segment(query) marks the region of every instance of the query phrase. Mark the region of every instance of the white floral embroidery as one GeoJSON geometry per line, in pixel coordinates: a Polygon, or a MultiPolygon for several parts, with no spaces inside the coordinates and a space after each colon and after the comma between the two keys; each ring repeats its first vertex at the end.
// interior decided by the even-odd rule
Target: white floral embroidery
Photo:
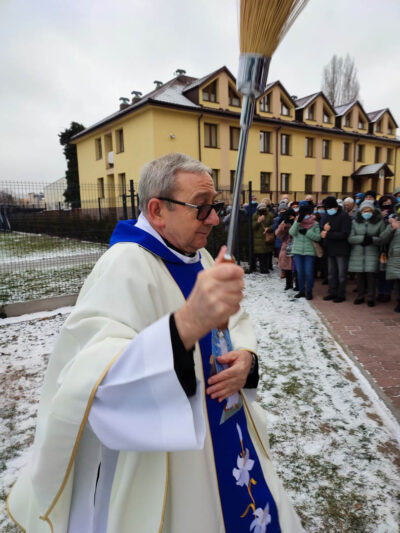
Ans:
{"type": "Polygon", "coordinates": [[[269,504],[268,502],[264,510],[261,508],[257,508],[253,513],[256,518],[252,522],[250,526],[250,532],[254,529],[254,533],[266,533],[267,527],[271,522],[272,519],[269,513],[269,504]]]}
{"type": "Polygon", "coordinates": [[[246,447],[245,457],[241,457],[240,454],[237,458],[237,468],[233,468],[233,476],[235,477],[237,485],[241,486],[245,485],[248,486],[250,478],[249,471],[253,468],[254,464],[254,460],[249,459],[249,451],[246,447]]]}

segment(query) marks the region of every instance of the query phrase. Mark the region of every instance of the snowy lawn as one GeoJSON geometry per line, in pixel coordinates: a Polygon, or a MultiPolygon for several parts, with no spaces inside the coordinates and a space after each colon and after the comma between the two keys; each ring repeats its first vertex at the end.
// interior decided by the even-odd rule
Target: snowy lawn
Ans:
{"type": "MultiPolygon", "coordinates": [[[[395,533],[399,532],[400,470],[400,430],[399,426],[354,365],[329,334],[313,307],[303,299],[297,300],[283,291],[283,282],[276,273],[271,275],[247,274],[244,306],[253,318],[259,342],[261,377],[258,399],[265,409],[272,451],[277,469],[297,509],[308,532],[395,533]]],[[[1,441],[0,448],[0,495],[3,500],[25,459],[24,454],[32,440],[39,392],[49,354],[66,315],[67,309],[52,314],[21,317],[0,322],[0,359],[1,363],[0,418],[1,441]]],[[[3,504],[0,513],[0,531],[16,531],[9,521],[3,504]]]]}

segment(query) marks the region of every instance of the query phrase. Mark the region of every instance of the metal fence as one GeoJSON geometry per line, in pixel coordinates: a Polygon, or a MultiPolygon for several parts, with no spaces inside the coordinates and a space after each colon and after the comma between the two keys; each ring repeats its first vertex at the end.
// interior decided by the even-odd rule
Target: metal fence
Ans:
{"type": "MultiPolygon", "coordinates": [[[[136,218],[138,214],[138,200],[134,182],[115,184],[82,185],[74,190],[69,189],[68,202],[64,194],[66,183],[60,180],[54,184],[11,182],[0,182],[0,306],[9,303],[69,294],[78,292],[85,278],[97,260],[107,248],[109,239],[117,221],[123,219],[136,218]]],[[[235,252],[236,261],[246,266],[252,264],[252,228],[251,221],[252,211],[243,209],[240,214],[235,252]]],[[[226,225],[221,223],[210,234],[207,246],[214,258],[222,244],[226,242],[226,225]]],[[[242,204],[268,197],[273,198],[272,193],[252,190],[251,182],[248,189],[242,192],[242,204]]],[[[220,190],[220,198],[227,204],[231,203],[232,192],[228,190],[220,190]]],[[[305,192],[287,192],[290,199],[304,199],[305,192]]],[[[335,195],[339,193],[324,193],[335,195]]],[[[315,202],[318,197],[314,195],[315,202]]]]}

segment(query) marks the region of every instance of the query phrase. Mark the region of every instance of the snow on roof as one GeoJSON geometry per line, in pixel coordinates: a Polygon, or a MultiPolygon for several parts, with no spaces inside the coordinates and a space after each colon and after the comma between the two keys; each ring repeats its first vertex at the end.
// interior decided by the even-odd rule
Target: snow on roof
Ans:
{"type": "Polygon", "coordinates": [[[385,170],[385,176],[392,176],[393,174],[389,168],[386,163],[376,163],[374,164],[364,165],[354,172],[353,175],[362,176],[376,175],[383,167],[385,170]]]}
{"type": "Polygon", "coordinates": [[[353,101],[339,106],[337,106],[335,107],[336,115],[339,116],[343,115],[348,111],[349,111],[352,106],[358,101],[356,100],[353,101]]]}
{"type": "Polygon", "coordinates": [[[304,108],[312,102],[320,93],[321,92],[317,92],[307,96],[300,98],[294,100],[297,109],[299,109],[304,108]]]}
{"type": "Polygon", "coordinates": [[[385,109],[383,109],[368,113],[367,115],[370,122],[374,122],[378,120],[384,113],[387,109],[386,107],[385,109]]]}

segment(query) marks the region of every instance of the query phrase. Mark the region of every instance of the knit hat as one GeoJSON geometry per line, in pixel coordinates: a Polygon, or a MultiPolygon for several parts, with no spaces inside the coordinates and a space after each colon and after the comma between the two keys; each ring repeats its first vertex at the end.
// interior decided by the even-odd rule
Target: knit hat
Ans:
{"type": "Polygon", "coordinates": [[[334,196],[329,196],[324,199],[323,203],[326,209],[335,208],[339,207],[336,199],[334,196]]]}
{"type": "Polygon", "coordinates": [[[372,209],[373,211],[375,207],[374,205],[374,202],[370,200],[364,200],[360,205],[360,211],[367,207],[372,209]]]}
{"type": "Polygon", "coordinates": [[[278,207],[278,213],[283,210],[287,210],[288,208],[288,207],[287,203],[283,202],[281,202],[278,207]]]}
{"type": "Polygon", "coordinates": [[[304,200],[301,200],[298,205],[299,205],[299,208],[304,206],[308,206],[310,205],[308,201],[304,200]]]}
{"type": "Polygon", "coordinates": [[[373,196],[376,200],[377,193],[375,191],[371,190],[370,190],[366,192],[365,195],[366,196],[373,196]]]}
{"type": "Polygon", "coordinates": [[[396,188],[395,188],[393,192],[394,197],[395,196],[400,193],[400,186],[396,188]]]}
{"type": "Polygon", "coordinates": [[[257,210],[259,211],[268,209],[267,208],[267,206],[263,203],[261,203],[257,205],[257,210]]]}
{"type": "Polygon", "coordinates": [[[360,198],[362,200],[364,197],[364,193],[360,192],[355,194],[355,198],[360,198]]]}

